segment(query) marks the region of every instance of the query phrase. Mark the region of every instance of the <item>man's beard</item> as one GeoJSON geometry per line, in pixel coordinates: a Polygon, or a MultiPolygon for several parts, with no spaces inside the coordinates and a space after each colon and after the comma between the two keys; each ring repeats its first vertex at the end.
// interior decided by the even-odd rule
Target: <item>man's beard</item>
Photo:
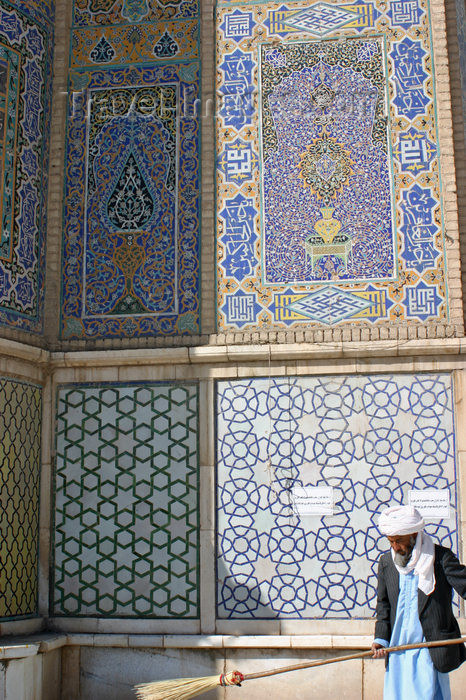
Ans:
{"type": "Polygon", "coordinates": [[[406,554],[402,554],[397,552],[394,553],[394,562],[399,566],[404,568],[408,563],[411,557],[416,541],[416,537],[412,536],[410,540],[409,546],[409,550],[406,554]]]}

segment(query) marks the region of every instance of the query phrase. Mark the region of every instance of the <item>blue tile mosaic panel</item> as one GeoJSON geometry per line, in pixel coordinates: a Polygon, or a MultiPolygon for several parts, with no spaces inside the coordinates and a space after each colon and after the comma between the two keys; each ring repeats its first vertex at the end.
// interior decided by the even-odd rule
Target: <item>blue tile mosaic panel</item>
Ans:
{"type": "Polygon", "coordinates": [[[217,612],[220,619],[255,619],[366,618],[374,615],[377,563],[381,553],[389,548],[386,539],[380,536],[376,526],[380,512],[391,503],[407,503],[409,490],[448,489],[450,494],[450,518],[429,521],[426,529],[438,542],[457,550],[456,521],[457,498],[452,380],[450,374],[442,374],[307,377],[234,380],[217,383],[217,525],[217,612]],[[293,488],[310,486],[333,487],[333,515],[298,515],[293,505],[293,488]]]}
{"type": "Polygon", "coordinates": [[[428,0],[371,1],[343,4],[307,1],[285,3],[217,2],[217,80],[218,322],[218,330],[263,328],[326,327],[341,323],[370,324],[391,321],[448,321],[448,310],[430,18],[428,0]]]}
{"type": "Polygon", "coordinates": [[[193,384],[151,384],[137,385],[65,385],[58,390],[56,439],[56,465],[54,477],[54,521],[53,544],[54,558],[51,591],[51,608],[54,615],[120,617],[197,618],[199,614],[199,589],[198,402],[197,386],[193,384]]]}
{"type": "Polygon", "coordinates": [[[171,9],[164,21],[156,21],[158,4],[146,2],[83,3],[76,0],[70,66],[64,225],[62,303],[62,338],[122,337],[191,334],[199,331],[199,121],[195,108],[199,95],[199,29],[194,4],[171,9]],[[120,17],[121,24],[107,27],[108,13],[120,17]],[[89,26],[82,26],[86,17],[89,26]]]}
{"type": "Polygon", "coordinates": [[[327,281],[352,282],[370,280],[392,280],[396,274],[390,164],[389,137],[386,127],[385,41],[381,38],[285,44],[279,48],[261,47],[260,59],[262,128],[263,215],[264,283],[276,285],[298,284],[327,281]],[[281,165],[287,161],[297,166],[287,169],[281,165]]]}
{"type": "Polygon", "coordinates": [[[8,4],[23,13],[27,15],[32,19],[41,21],[46,20],[50,23],[53,24],[55,12],[55,0],[10,0],[8,4]]]}
{"type": "Polygon", "coordinates": [[[38,554],[39,532],[39,492],[42,396],[41,387],[0,376],[0,586],[0,618],[15,618],[36,615],[38,602],[38,554]]]}
{"type": "Polygon", "coordinates": [[[0,219],[1,223],[0,246],[0,324],[41,334],[43,319],[46,210],[50,108],[51,98],[53,30],[50,20],[53,15],[53,7],[46,3],[39,8],[40,3],[30,2],[12,3],[0,0],[0,219]]]}
{"type": "Polygon", "coordinates": [[[156,0],[74,0],[74,23],[78,26],[125,24],[137,24],[141,22],[150,22],[169,19],[177,17],[186,18],[196,16],[200,10],[198,0],[173,0],[169,2],[156,0]]]}

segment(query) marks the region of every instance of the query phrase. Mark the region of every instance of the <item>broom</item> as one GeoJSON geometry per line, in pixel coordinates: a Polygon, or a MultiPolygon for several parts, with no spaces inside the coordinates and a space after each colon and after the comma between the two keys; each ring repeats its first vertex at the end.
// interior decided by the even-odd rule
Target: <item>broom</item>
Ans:
{"type": "MultiPolygon", "coordinates": [[[[161,681],[139,685],[135,687],[136,694],[139,700],[187,700],[214,689],[219,686],[239,686],[242,681],[260,678],[301,669],[325,665],[342,661],[373,656],[372,650],[323,660],[311,661],[267,671],[246,674],[236,671],[226,674],[197,678],[186,678],[161,681]]],[[[386,652],[393,652],[414,649],[444,646],[462,643],[466,641],[466,637],[449,640],[442,640],[404,645],[386,648],[386,652]]]]}

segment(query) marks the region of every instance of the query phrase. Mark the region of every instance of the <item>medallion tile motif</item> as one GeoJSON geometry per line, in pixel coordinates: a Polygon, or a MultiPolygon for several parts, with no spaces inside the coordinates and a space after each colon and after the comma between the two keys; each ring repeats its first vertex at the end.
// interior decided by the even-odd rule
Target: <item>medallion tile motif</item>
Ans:
{"type": "Polygon", "coordinates": [[[137,617],[199,617],[199,525],[197,436],[198,432],[198,409],[197,386],[188,384],[145,384],[141,385],[69,385],[60,389],[58,395],[55,492],[54,566],[51,603],[54,615],[137,617]]]}
{"type": "Polygon", "coordinates": [[[169,7],[174,10],[156,21],[158,4],[152,2],[80,2],[76,0],[71,61],[67,142],[63,260],[62,337],[68,338],[121,337],[192,334],[199,331],[199,120],[195,107],[199,94],[198,16],[189,20],[188,4],[169,7]],[[107,26],[107,13],[120,18],[116,26],[107,26]]]}
{"type": "Polygon", "coordinates": [[[50,3],[21,2],[14,5],[4,0],[0,0],[0,132],[2,136],[0,150],[0,218],[1,224],[0,247],[0,323],[35,333],[41,333],[43,320],[46,208],[53,35],[52,25],[53,7],[50,3]]]}
{"type": "Polygon", "coordinates": [[[73,30],[73,53],[71,59],[71,67],[93,67],[103,65],[124,65],[134,61],[152,61],[165,59],[184,60],[198,59],[198,19],[193,20],[166,22],[158,24],[139,24],[136,28],[132,26],[102,28],[98,27],[86,28],[77,28],[73,30]]]}
{"type": "Polygon", "coordinates": [[[0,571],[0,618],[20,617],[37,614],[38,576],[39,508],[39,479],[40,469],[41,387],[0,377],[0,533],[0,560],[2,564],[0,571]]]}
{"type": "Polygon", "coordinates": [[[457,550],[456,485],[452,383],[450,374],[251,379],[217,383],[217,472],[218,476],[217,591],[218,618],[227,619],[259,619],[362,618],[374,616],[377,562],[386,545],[376,526],[380,512],[391,503],[407,503],[409,489],[450,489],[451,518],[429,521],[426,530],[444,545],[457,550]],[[320,516],[297,515],[292,504],[293,487],[332,486],[334,498],[334,515],[320,516]]]}
{"type": "Polygon", "coordinates": [[[277,3],[219,2],[217,6],[217,115],[218,291],[218,331],[314,326],[343,323],[385,323],[389,321],[448,321],[448,312],[441,194],[430,21],[428,0],[373,1],[344,4],[308,0],[304,3],[277,3]],[[320,285],[334,289],[334,299],[345,300],[346,313],[322,315],[311,309],[320,285]],[[245,312],[237,316],[234,310],[240,300],[245,312]]]}

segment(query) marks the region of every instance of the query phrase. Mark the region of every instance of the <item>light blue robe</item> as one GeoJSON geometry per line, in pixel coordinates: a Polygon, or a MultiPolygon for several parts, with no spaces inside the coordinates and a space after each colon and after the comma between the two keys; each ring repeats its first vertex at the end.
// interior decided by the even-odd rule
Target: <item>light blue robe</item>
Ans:
{"type": "MultiPolygon", "coordinates": [[[[428,649],[424,648],[390,653],[388,665],[385,676],[384,689],[384,700],[451,700],[448,674],[439,672],[434,667],[428,649]]],[[[418,576],[412,572],[408,574],[399,574],[400,586],[396,617],[389,645],[395,646],[421,642],[425,641],[418,613],[418,576]]],[[[387,646],[386,640],[374,639],[380,644],[387,646]]]]}

